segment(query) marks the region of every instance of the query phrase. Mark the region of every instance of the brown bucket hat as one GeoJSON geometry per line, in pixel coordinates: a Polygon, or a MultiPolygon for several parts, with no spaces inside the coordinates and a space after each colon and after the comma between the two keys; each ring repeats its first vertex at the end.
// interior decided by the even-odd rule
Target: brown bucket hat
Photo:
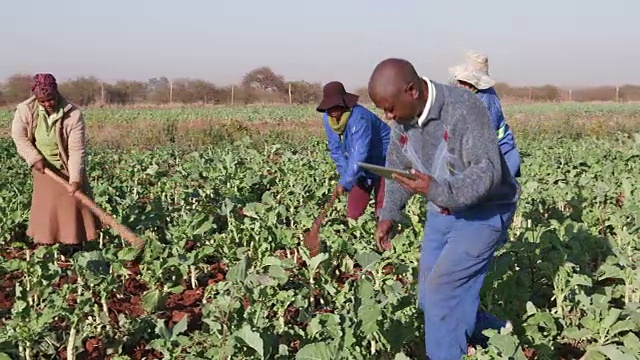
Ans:
{"type": "Polygon", "coordinates": [[[344,85],[338,81],[333,81],[326,84],[323,89],[323,99],[317,107],[316,110],[319,112],[324,112],[335,106],[343,106],[351,109],[357,102],[360,96],[346,92],[344,85]]]}

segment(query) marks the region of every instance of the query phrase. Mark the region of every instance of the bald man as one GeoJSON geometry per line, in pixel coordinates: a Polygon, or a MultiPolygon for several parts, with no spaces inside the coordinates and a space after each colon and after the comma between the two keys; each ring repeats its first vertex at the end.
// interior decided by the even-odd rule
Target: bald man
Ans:
{"type": "Polygon", "coordinates": [[[458,360],[467,353],[468,343],[487,341],[479,333],[486,328],[510,327],[510,323],[502,321],[491,315],[479,311],[479,294],[491,260],[497,248],[504,243],[520,196],[520,186],[510,172],[497,144],[488,111],[474,94],[464,89],[437,83],[419,75],[407,60],[390,58],[378,63],[371,76],[368,89],[371,100],[392,122],[392,133],[386,159],[386,167],[409,170],[417,177],[413,180],[394,176],[394,180],[387,182],[383,207],[380,211],[375,240],[381,250],[391,250],[390,235],[394,222],[399,220],[409,198],[417,193],[427,199],[427,213],[420,260],[418,303],[424,314],[426,350],[430,360],[458,360]]]}

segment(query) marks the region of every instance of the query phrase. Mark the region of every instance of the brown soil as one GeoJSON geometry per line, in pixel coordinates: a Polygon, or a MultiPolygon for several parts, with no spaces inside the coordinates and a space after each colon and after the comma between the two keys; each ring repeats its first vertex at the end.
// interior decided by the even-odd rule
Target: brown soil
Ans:
{"type": "MultiPolygon", "coordinates": [[[[186,316],[188,317],[188,331],[199,331],[202,326],[202,309],[205,287],[225,280],[227,265],[216,262],[209,266],[209,273],[199,278],[197,288],[185,290],[178,294],[169,295],[162,311],[157,313],[157,317],[167,321],[167,326],[171,328],[186,316]]],[[[112,293],[107,301],[110,319],[116,323],[119,314],[136,317],[143,316],[145,312],[141,303],[141,297],[148,289],[148,285],[139,279],[140,269],[138,264],[129,263],[126,268],[132,273],[125,281],[121,291],[112,293]]],[[[10,310],[13,304],[13,291],[15,284],[23,275],[17,271],[3,276],[0,282],[0,310],[10,310]]],[[[84,352],[77,358],[84,360],[109,359],[103,339],[89,338],[84,341],[84,352]]],[[[124,354],[135,360],[150,359],[163,359],[161,352],[146,348],[146,342],[124,345],[124,354]]],[[[289,306],[282,315],[287,324],[298,326],[304,331],[308,323],[297,320],[301,310],[293,306],[289,306]]],[[[564,343],[557,349],[562,360],[578,359],[584,354],[584,350],[564,343]]],[[[351,273],[339,273],[335,280],[340,288],[350,279],[357,280],[363,269],[357,263],[351,273]]],[[[305,267],[306,265],[295,249],[283,249],[277,251],[275,255],[282,259],[286,258],[297,259],[298,267],[305,267]]],[[[70,274],[62,276],[53,286],[58,290],[65,284],[77,282],[77,276],[70,274]]],[[[321,307],[320,292],[316,290],[314,294],[316,313],[333,313],[334,309],[321,307]]],[[[60,318],[50,324],[53,329],[64,331],[68,324],[60,318]]],[[[524,347],[523,350],[527,359],[533,360],[537,358],[536,350],[524,347]]],[[[300,349],[300,340],[288,340],[287,345],[295,352],[300,349]]],[[[19,251],[9,251],[2,255],[6,258],[15,258],[25,255],[19,251]]],[[[382,272],[386,275],[394,274],[395,269],[394,265],[388,264],[383,267],[382,272]]],[[[66,358],[66,347],[62,346],[58,351],[59,358],[66,358]]],[[[67,301],[70,307],[75,306],[75,297],[72,293],[67,301]]],[[[251,305],[248,296],[241,302],[245,310],[251,305]]],[[[188,251],[196,247],[195,243],[189,242],[186,246],[188,251]]],[[[405,278],[395,277],[404,284],[408,283],[405,278]]],[[[68,267],[66,263],[57,264],[62,268],[68,267]]],[[[0,318],[0,327],[4,324],[0,318]]]]}
{"type": "Polygon", "coordinates": [[[147,344],[142,341],[137,344],[133,345],[134,346],[125,347],[125,354],[129,355],[133,360],[149,360],[162,359],[163,355],[158,351],[151,349],[146,349],[147,344]]]}
{"type": "MultiPolygon", "coordinates": [[[[167,325],[170,329],[186,315],[189,321],[188,331],[192,331],[200,329],[202,325],[202,306],[205,288],[209,286],[225,280],[227,269],[226,264],[219,262],[214,258],[204,260],[209,264],[209,272],[198,278],[198,287],[194,289],[188,289],[178,294],[173,294],[168,297],[164,309],[157,314],[158,318],[169,320],[167,325]]],[[[114,290],[107,299],[110,319],[116,324],[121,313],[131,317],[138,317],[145,314],[140,297],[150,288],[140,278],[140,268],[139,264],[131,262],[126,265],[131,274],[125,280],[121,289],[114,290]]],[[[0,276],[0,311],[10,311],[14,302],[14,290],[16,282],[23,276],[21,272],[16,271],[0,276]]],[[[85,351],[77,358],[86,360],[97,359],[109,359],[103,339],[93,338],[85,339],[84,347],[85,351]]],[[[145,349],[146,343],[141,342],[137,344],[132,344],[124,347],[125,353],[133,359],[162,359],[162,354],[156,351],[145,349]]],[[[67,271],[52,285],[56,289],[60,289],[66,284],[72,284],[77,282],[77,276],[71,271],[67,271]]],[[[26,259],[26,250],[4,248],[0,256],[7,260],[16,259],[26,259]]],[[[63,331],[69,325],[62,319],[56,319],[51,325],[52,329],[63,331]]],[[[76,294],[70,294],[67,303],[69,307],[74,307],[76,303],[76,294]]],[[[61,358],[66,358],[66,346],[62,346],[56,354],[61,358]]],[[[59,261],[57,265],[62,269],[70,269],[73,264],[59,261]]],[[[191,241],[186,244],[186,250],[190,251],[196,248],[196,243],[191,241]]],[[[243,304],[245,308],[249,306],[247,297],[243,304]]],[[[0,318],[0,328],[4,319],[0,318]]]]}
{"type": "MultiPolygon", "coordinates": [[[[155,315],[167,321],[167,326],[171,328],[186,316],[188,317],[188,331],[195,331],[201,329],[203,300],[206,287],[225,280],[227,269],[227,265],[214,259],[204,259],[209,264],[209,272],[199,277],[197,289],[188,288],[181,293],[168,295],[164,308],[155,315]]],[[[131,274],[124,280],[122,288],[116,289],[107,299],[110,319],[116,324],[120,314],[132,317],[144,316],[145,312],[142,306],[141,297],[150,287],[140,279],[140,265],[132,262],[125,265],[131,274]]],[[[0,280],[0,310],[10,310],[13,304],[15,282],[23,276],[20,272],[12,272],[3,276],[0,280]]],[[[86,360],[97,359],[110,359],[106,354],[105,339],[89,338],[84,341],[84,352],[77,358],[86,360]]],[[[124,345],[124,354],[134,359],[163,359],[162,353],[152,350],[146,349],[146,342],[124,345]]],[[[308,323],[297,320],[301,310],[291,305],[282,315],[287,323],[297,326],[304,330],[308,323]]],[[[357,280],[363,270],[357,263],[351,273],[339,273],[334,279],[340,288],[350,279],[357,280]]],[[[296,249],[283,249],[276,251],[275,255],[282,259],[287,258],[296,260],[299,268],[307,267],[296,249]]],[[[316,313],[332,313],[335,311],[329,307],[323,307],[320,291],[315,290],[313,294],[316,313]]],[[[66,284],[76,283],[78,277],[68,270],[68,274],[62,275],[58,281],[53,284],[54,288],[59,289],[66,284]]],[[[580,349],[564,347],[558,350],[563,354],[562,359],[573,359],[581,353],[580,349]]],[[[6,259],[25,258],[25,251],[8,249],[1,255],[6,259]]],[[[51,328],[63,331],[69,325],[62,319],[58,319],[51,324],[51,328]]],[[[300,341],[292,339],[286,342],[295,353],[300,347],[300,341]]],[[[390,264],[383,267],[382,272],[386,275],[393,275],[395,267],[390,264]]],[[[70,308],[76,305],[76,296],[72,293],[66,301],[70,308]]],[[[531,349],[523,349],[528,359],[535,359],[535,351],[531,349]]],[[[185,246],[187,252],[197,248],[197,243],[190,241],[185,246]]],[[[241,303],[245,310],[252,304],[246,296],[241,303]]],[[[58,352],[59,358],[66,358],[66,349],[64,345],[58,352]]],[[[69,269],[72,264],[59,261],[58,266],[63,269],[69,269]]],[[[396,276],[403,284],[407,283],[406,279],[396,276]]],[[[293,283],[303,280],[294,276],[293,283]]],[[[0,327],[2,327],[2,319],[0,319],[0,327]]],[[[275,312],[269,316],[276,316],[275,312]]]]}
{"type": "Polygon", "coordinates": [[[85,356],[81,357],[85,360],[91,360],[106,359],[106,349],[103,344],[102,340],[95,338],[89,338],[85,343],[85,356]]]}
{"type": "Polygon", "coordinates": [[[221,263],[217,263],[209,266],[209,273],[200,279],[199,286],[204,287],[209,285],[213,285],[219,282],[224,281],[226,276],[227,268],[226,264],[221,263]]]}
{"type": "Polygon", "coordinates": [[[339,274],[336,280],[337,284],[338,284],[339,288],[343,288],[347,281],[352,280],[357,281],[359,277],[359,275],[362,269],[358,266],[354,266],[353,272],[349,273],[347,272],[343,272],[339,274]]]}
{"type": "MultiPolygon", "coordinates": [[[[10,310],[13,304],[15,293],[14,294],[15,283],[24,275],[19,271],[16,271],[0,276],[0,310],[10,310]]],[[[19,249],[8,247],[2,247],[0,250],[0,258],[4,258],[4,260],[9,261],[15,259],[26,260],[28,250],[24,249],[19,249]]],[[[32,249],[36,246],[26,243],[29,249],[32,249]]]]}
{"type": "Polygon", "coordinates": [[[164,313],[158,316],[168,321],[167,327],[171,328],[186,316],[188,317],[188,331],[193,331],[200,330],[202,326],[202,302],[204,294],[204,288],[200,288],[193,290],[186,290],[182,293],[170,295],[167,300],[164,313]]]}
{"type": "Polygon", "coordinates": [[[0,282],[0,311],[10,311],[12,307],[14,302],[15,290],[15,283],[24,275],[19,271],[14,271],[3,276],[0,282]]]}
{"type": "Polygon", "coordinates": [[[585,350],[573,345],[569,344],[559,344],[556,350],[559,355],[561,360],[572,360],[579,359],[585,354],[585,350]]]}
{"type": "Polygon", "coordinates": [[[530,348],[524,347],[522,349],[525,356],[528,360],[534,360],[537,358],[537,354],[536,350],[530,348]]]}

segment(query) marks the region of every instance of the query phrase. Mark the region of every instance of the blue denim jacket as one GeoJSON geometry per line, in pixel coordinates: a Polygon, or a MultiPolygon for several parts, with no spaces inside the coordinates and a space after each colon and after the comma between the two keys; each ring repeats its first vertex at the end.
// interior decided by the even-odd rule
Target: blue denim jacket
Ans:
{"type": "Polygon", "coordinates": [[[357,103],[352,110],[344,133],[341,137],[329,126],[327,113],[323,113],[323,121],[327,137],[330,155],[335,164],[340,177],[339,183],[349,192],[359,179],[364,179],[369,186],[378,176],[368,171],[361,169],[356,163],[363,162],[384,166],[390,135],[390,127],[375,114],[357,103]]]}

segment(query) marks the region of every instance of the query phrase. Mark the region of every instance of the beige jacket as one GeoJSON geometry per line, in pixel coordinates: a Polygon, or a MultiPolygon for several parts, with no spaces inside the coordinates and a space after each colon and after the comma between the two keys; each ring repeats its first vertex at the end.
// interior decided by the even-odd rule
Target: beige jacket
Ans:
{"type": "MultiPolygon", "coordinates": [[[[84,185],[86,178],[85,168],[86,162],[86,130],[84,118],[80,108],[63,98],[64,110],[64,115],[56,124],[55,130],[58,140],[61,161],[65,170],[69,173],[69,182],[78,182],[84,185]]],[[[34,132],[37,121],[37,102],[34,96],[17,105],[12,125],[12,138],[16,146],[18,154],[31,166],[44,158],[35,146],[34,132]]]]}

